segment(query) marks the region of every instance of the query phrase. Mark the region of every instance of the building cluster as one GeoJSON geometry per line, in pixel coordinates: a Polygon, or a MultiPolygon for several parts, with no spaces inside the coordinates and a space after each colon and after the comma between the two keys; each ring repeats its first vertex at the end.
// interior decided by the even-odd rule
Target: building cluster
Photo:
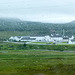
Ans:
{"type": "Polygon", "coordinates": [[[27,42],[52,42],[57,44],[58,43],[67,42],[65,43],[71,44],[75,44],[75,39],[73,35],[70,39],[68,36],[64,36],[64,37],[59,35],[59,34],[52,35],[51,33],[51,36],[47,35],[48,36],[11,36],[9,39],[9,41],[15,41],[20,42],[18,41],[22,42],[26,41],[27,42]]]}

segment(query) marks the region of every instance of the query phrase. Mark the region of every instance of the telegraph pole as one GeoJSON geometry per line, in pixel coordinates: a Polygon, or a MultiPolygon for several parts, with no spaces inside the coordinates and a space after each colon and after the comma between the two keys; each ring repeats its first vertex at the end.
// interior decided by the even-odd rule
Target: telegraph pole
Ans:
{"type": "Polygon", "coordinates": [[[63,28],[63,35],[62,35],[64,38],[65,34],[65,30],[63,28]]]}

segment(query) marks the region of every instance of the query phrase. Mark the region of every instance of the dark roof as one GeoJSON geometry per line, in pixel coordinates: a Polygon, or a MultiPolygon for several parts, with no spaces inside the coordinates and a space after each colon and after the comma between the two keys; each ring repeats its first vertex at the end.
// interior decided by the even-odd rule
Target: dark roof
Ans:
{"type": "Polygon", "coordinates": [[[63,39],[69,39],[69,37],[63,37],[63,39]]]}
{"type": "Polygon", "coordinates": [[[73,42],[75,42],[75,39],[70,40],[73,42]]]}
{"type": "Polygon", "coordinates": [[[22,38],[20,39],[22,40],[35,40],[36,38],[24,37],[22,38]]]}
{"type": "Polygon", "coordinates": [[[19,38],[21,38],[21,36],[16,36],[19,38]]]}
{"type": "Polygon", "coordinates": [[[33,38],[38,37],[46,37],[44,36],[17,36],[15,37],[21,38],[21,37],[26,38],[35,37],[33,38]]]}
{"type": "Polygon", "coordinates": [[[63,37],[61,35],[57,34],[52,34],[51,37],[63,37]]]}
{"type": "Polygon", "coordinates": [[[55,36],[50,36],[53,37],[63,37],[61,36],[53,35],[55,36]]]}
{"type": "Polygon", "coordinates": [[[44,36],[21,36],[24,37],[46,37],[44,36]]]}

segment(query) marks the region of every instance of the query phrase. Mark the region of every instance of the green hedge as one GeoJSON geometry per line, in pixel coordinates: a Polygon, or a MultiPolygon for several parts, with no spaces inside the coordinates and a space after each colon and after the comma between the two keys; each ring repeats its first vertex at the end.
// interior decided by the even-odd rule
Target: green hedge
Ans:
{"type": "Polygon", "coordinates": [[[36,45],[22,44],[15,44],[11,43],[7,43],[5,44],[0,44],[0,50],[28,50],[33,49],[37,50],[35,49],[48,50],[61,50],[59,51],[68,50],[75,50],[75,45],[36,45]]]}
{"type": "Polygon", "coordinates": [[[41,49],[54,50],[61,50],[59,51],[68,50],[75,50],[75,45],[27,45],[27,49],[41,49]]]}

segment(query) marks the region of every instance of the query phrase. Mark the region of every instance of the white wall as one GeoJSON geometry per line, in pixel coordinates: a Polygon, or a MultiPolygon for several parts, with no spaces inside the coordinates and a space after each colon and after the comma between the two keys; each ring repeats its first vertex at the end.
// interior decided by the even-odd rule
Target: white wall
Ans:
{"type": "Polygon", "coordinates": [[[56,41],[63,41],[63,38],[61,37],[51,37],[51,40],[56,41]]]}
{"type": "Polygon", "coordinates": [[[73,42],[70,40],[69,39],[68,44],[75,44],[75,42],[73,42]]]}

